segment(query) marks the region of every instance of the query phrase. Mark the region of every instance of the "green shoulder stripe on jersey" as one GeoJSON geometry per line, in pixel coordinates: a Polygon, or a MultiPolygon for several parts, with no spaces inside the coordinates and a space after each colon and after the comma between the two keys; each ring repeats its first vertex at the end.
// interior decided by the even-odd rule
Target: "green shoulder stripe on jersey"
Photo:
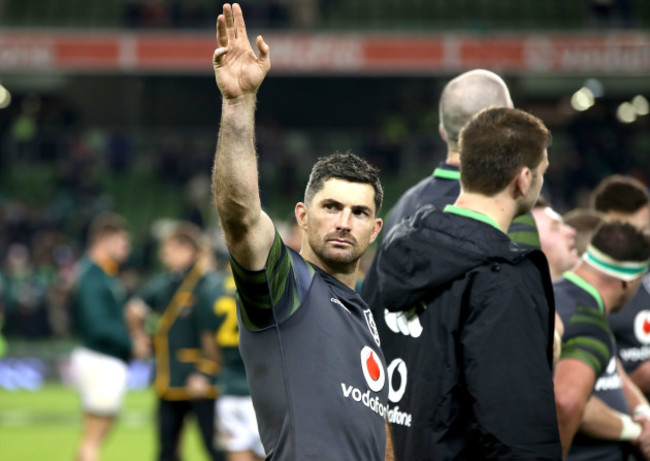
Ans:
{"type": "Polygon", "coordinates": [[[601,329],[607,331],[609,335],[611,330],[607,321],[606,317],[594,308],[590,308],[586,307],[578,306],[576,310],[576,314],[569,321],[570,323],[579,322],[587,322],[593,324],[597,326],[601,329]]]}
{"type": "Polygon", "coordinates": [[[454,180],[460,180],[460,172],[458,171],[445,169],[443,168],[436,168],[433,173],[433,177],[454,180]]]}
{"type": "Polygon", "coordinates": [[[535,221],[533,216],[529,213],[525,213],[525,214],[520,215],[513,219],[512,223],[515,224],[515,223],[524,225],[533,229],[537,230],[536,222],[535,221]]]}
{"type": "MultiPolygon", "coordinates": [[[[233,275],[237,284],[238,296],[240,303],[242,320],[249,330],[256,331],[277,323],[281,323],[295,313],[300,306],[301,302],[298,286],[297,274],[291,252],[281,239],[280,235],[276,232],[275,239],[269,252],[265,269],[258,271],[248,271],[240,266],[232,259],[233,275]]],[[[300,286],[307,286],[315,270],[312,266],[305,262],[306,270],[301,272],[300,286]]]]}
{"type": "Polygon", "coordinates": [[[560,359],[572,358],[580,361],[584,363],[592,369],[597,377],[601,375],[603,368],[600,361],[592,354],[581,349],[576,347],[565,347],[563,344],[560,359]]]}
{"type": "Polygon", "coordinates": [[[538,234],[533,231],[523,230],[508,232],[508,235],[513,242],[520,244],[531,246],[536,248],[540,248],[540,242],[538,234]]]}
{"type": "Polygon", "coordinates": [[[597,289],[590,284],[579,276],[573,272],[566,272],[562,275],[565,279],[573,283],[587,292],[595,299],[599,307],[601,313],[604,315],[605,311],[604,308],[604,304],[600,295],[597,289]]]}
{"type": "Polygon", "coordinates": [[[501,230],[497,224],[493,219],[486,215],[475,211],[463,208],[453,205],[448,205],[444,208],[443,212],[451,213],[462,216],[477,220],[490,225],[501,231],[501,230]]]}
{"type": "Polygon", "coordinates": [[[508,232],[509,237],[516,243],[534,247],[538,249],[541,248],[538,231],[535,221],[531,213],[529,212],[515,218],[512,222],[508,232]]]}
{"type": "Polygon", "coordinates": [[[587,349],[591,349],[595,351],[603,357],[609,358],[610,354],[609,350],[606,344],[599,340],[591,337],[579,336],[568,340],[561,345],[563,349],[566,347],[570,349],[573,348],[580,348],[583,350],[587,349]]]}
{"type": "Polygon", "coordinates": [[[267,274],[269,286],[272,298],[272,304],[274,308],[277,305],[285,294],[289,278],[288,276],[292,271],[292,261],[287,248],[282,243],[280,239],[276,238],[269,255],[267,267],[267,274]]]}

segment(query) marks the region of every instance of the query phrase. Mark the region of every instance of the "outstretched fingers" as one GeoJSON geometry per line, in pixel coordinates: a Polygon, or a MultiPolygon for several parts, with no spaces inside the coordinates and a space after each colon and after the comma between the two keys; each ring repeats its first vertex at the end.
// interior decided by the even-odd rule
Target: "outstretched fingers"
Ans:
{"type": "Polygon", "coordinates": [[[267,71],[270,67],[270,47],[264,41],[263,36],[259,35],[256,40],[256,42],[259,54],[259,59],[263,66],[267,71]]]}
{"type": "Polygon", "coordinates": [[[226,28],[227,36],[229,40],[235,40],[236,36],[234,24],[234,19],[232,6],[226,2],[223,7],[223,14],[225,18],[225,24],[226,28]]]}
{"type": "Polygon", "coordinates": [[[217,19],[217,31],[216,35],[217,41],[219,47],[226,47],[228,44],[228,37],[226,29],[226,25],[225,16],[222,14],[220,14],[217,19]]]}
{"type": "Polygon", "coordinates": [[[235,31],[237,38],[243,37],[244,40],[247,40],[247,34],[246,27],[241,7],[237,2],[232,5],[232,9],[234,17],[234,25],[235,31]]]}

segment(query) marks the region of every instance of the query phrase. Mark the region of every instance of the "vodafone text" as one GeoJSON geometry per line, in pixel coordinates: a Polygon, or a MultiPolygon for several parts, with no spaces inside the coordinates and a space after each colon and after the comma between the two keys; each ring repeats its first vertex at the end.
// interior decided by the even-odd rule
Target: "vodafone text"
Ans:
{"type": "Polygon", "coordinates": [[[371,392],[369,389],[364,393],[359,389],[352,386],[341,383],[342,391],[344,397],[361,403],[376,413],[383,418],[388,414],[388,419],[389,423],[411,427],[412,415],[399,410],[399,406],[391,407],[380,402],[378,396],[371,396],[371,392]]]}

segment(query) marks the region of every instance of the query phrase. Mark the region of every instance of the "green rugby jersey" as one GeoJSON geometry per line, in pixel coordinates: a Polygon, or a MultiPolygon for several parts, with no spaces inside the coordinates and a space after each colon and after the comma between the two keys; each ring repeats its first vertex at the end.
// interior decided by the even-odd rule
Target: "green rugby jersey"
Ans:
{"type": "Polygon", "coordinates": [[[76,289],[74,303],[74,315],[77,331],[81,338],[83,346],[89,349],[127,361],[131,356],[132,346],[124,316],[124,309],[126,298],[126,293],[117,277],[118,268],[116,264],[111,261],[104,261],[99,264],[85,255],[79,262],[79,276],[76,289]]]}
{"type": "MultiPolygon", "coordinates": [[[[562,279],[554,284],[557,311],[565,324],[565,332],[563,336],[561,359],[570,358],[583,362],[593,370],[596,377],[593,393],[611,408],[625,414],[631,413],[623,391],[622,381],[617,369],[616,354],[616,342],[605,315],[603,302],[599,293],[594,287],[573,272],[567,272],[562,279]]],[[[622,442],[592,438],[579,432],[574,439],[566,459],[570,461],[587,461],[591,460],[608,461],[626,459],[629,446],[626,442],[622,442]]]]}
{"type": "MultiPolygon", "coordinates": [[[[190,396],[185,389],[186,380],[190,374],[197,372],[204,375],[214,382],[217,371],[217,364],[203,353],[201,338],[203,332],[214,334],[216,322],[213,307],[219,295],[219,286],[215,281],[215,274],[209,271],[205,272],[197,264],[182,274],[165,273],[155,278],[145,286],[139,294],[140,298],[155,311],[158,316],[154,337],[155,359],[156,370],[155,377],[155,388],[159,397],[168,400],[188,400],[190,396]]],[[[216,387],[212,386],[207,398],[216,398],[216,387]]]]}

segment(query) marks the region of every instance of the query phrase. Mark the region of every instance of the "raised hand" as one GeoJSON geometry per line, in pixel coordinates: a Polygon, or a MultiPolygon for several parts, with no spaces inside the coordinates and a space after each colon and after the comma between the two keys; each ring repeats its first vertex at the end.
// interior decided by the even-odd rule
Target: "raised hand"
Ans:
{"type": "Polygon", "coordinates": [[[218,46],[213,55],[213,64],[216,81],[224,99],[235,99],[244,95],[256,93],[270,67],[269,47],[259,35],[256,40],[259,57],[256,56],[250,45],[240,4],[235,3],[232,6],[224,3],[223,14],[218,15],[217,24],[217,31],[216,35],[218,46]]]}

